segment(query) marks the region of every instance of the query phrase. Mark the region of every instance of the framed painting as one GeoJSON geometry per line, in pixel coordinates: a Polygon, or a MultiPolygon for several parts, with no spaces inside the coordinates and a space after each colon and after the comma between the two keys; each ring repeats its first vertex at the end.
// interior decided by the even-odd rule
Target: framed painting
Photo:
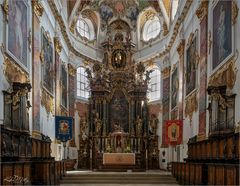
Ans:
{"type": "Polygon", "coordinates": [[[30,22],[29,5],[27,0],[9,0],[8,3],[8,22],[6,28],[6,51],[9,56],[21,66],[24,70],[28,72],[29,70],[29,42],[28,37],[29,39],[30,22]]]}
{"type": "Polygon", "coordinates": [[[67,92],[68,88],[66,87],[68,87],[67,80],[67,72],[66,68],[64,64],[62,64],[61,67],[61,101],[62,107],[63,105],[66,109],[67,107],[67,97],[68,99],[67,92]]]}
{"type": "Polygon", "coordinates": [[[42,84],[45,89],[52,95],[53,95],[54,84],[54,80],[55,74],[53,60],[53,46],[52,41],[48,32],[46,32],[42,27],[42,39],[41,52],[42,70],[42,84]]]}
{"type": "Polygon", "coordinates": [[[179,85],[178,72],[178,66],[175,66],[173,69],[173,71],[171,81],[171,107],[172,109],[176,107],[177,106],[178,98],[178,89],[179,85]]]}
{"type": "Polygon", "coordinates": [[[196,87],[196,77],[197,73],[196,64],[197,45],[197,41],[196,37],[194,37],[188,47],[186,53],[186,86],[186,95],[187,95],[193,91],[196,87]]]}
{"type": "Polygon", "coordinates": [[[218,1],[216,5],[213,8],[212,16],[213,18],[213,26],[212,30],[213,40],[213,45],[212,64],[212,70],[214,70],[222,63],[226,61],[232,56],[233,52],[233,37],[232,16],[232,1],[218,1]]]}

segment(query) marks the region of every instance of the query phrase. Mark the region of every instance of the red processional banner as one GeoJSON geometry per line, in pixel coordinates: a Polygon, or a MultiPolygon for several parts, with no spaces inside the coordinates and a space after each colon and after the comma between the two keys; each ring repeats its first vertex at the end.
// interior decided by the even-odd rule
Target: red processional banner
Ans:
{"type": "Polygon", "coordinates": [[[165,136],[166,144],[173,145],[178,145],[182,143],[183,124],[183,121],[181,120],[168,120],[165,125],[166,127],[166,131],[165,136]]]}

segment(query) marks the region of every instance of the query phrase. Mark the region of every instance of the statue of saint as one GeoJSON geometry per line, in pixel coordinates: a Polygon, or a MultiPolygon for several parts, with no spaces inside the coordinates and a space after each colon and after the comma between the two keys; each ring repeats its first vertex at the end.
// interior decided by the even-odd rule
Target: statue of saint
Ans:
{"type": "Polygon", "coordinates": [[[87,138],[87,130],[86,132],[87,128],[87,122],[85,117],[83,117],[80,121],[80,130],[83,141],[84,140],[87,138]]]}
{"type": "Polygon", "coordinates": [[[139,116],[138,114],[136,121],[136,136],[141,136],[142,134],[142,120],[139,116]]]}
{"type": "Polygon", "coordinates": [[[158,122],[159,122],[156,116],[154,115],[152,115],[150,122],[150,132],[154,135],[156,135],[158,122]]]}
{"type": "Polygon", "coordinates": [[[99,120],[99,115],[100,114],[96,113],[96,118],[94,119],[95,129],[95,133],[96,135],[100,135],[101,134],[102,122],[100,118],[99,120]]]}

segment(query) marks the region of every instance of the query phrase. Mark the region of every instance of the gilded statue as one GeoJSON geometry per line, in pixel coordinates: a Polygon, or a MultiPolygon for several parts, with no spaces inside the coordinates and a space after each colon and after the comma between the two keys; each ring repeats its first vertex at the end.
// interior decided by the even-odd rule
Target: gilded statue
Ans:
{"type": "Polygon", "coordinates": [[[99,119],[99,115],[100,114],[96,113],[96,116],[94,120],[95,128],[95,133],[96,135],[100,135],[101,134],[102,122],[100,118],[99,119]]]}
{"type": "Polygon", "coordinates": [[[139,116],[138,114],[136,121],[136,136],[141,136],[142,134],[142,120],[139,116]]]}
{"type": "Polygon", "coordinates": [[[80,132],[83,140],[85,140],[87,137],[87,121],[85,117],[83,117],[80,121],[80,132]]]}
{"type": "Polygon", "coordinates": [[[152,115],[150,120],[149,123],[150,132],[152,135],[156,135],[157,131],[158,121],[159,123],[159,121],[155,115],[152,115]]]}

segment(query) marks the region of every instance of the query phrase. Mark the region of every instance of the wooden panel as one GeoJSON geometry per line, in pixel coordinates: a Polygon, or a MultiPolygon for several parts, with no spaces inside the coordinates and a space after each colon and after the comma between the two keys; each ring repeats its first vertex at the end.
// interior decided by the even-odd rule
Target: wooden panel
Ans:
{"type": "Polygon", "coordinates": [[[237,177],[236,171],[236,167],[233,165],[227,165],[229,166],[225,166],[225,171],[226,177],[225,175],[226,181],[224,182],[228,185],[236,185],[236,175],[237,177]]]}
{"type": "Polygon", "coordinates": [[[202,165],[200,164],[196,164],[195,167],[195,184],[200,184],[198,185],[202,184],[202,165]]]}
{"type": "Polygon", "coordinates": [[[207,152],[206,153],[207,159],[210,159],[211,157],[211,142],[209,140],[207,143],[207,152]]]}
{"type": "Polygon", "coordinates": [[[34,140],[32,140],[32,157],[36,157],[37,152],[37,148],[36,141],[34,140]]]}
{"type": "Polygon", "coordinates": [[[182,163],[181,166],[181,184],[184,184],[185,171],[186,163],[182,163]]]}
{"type": "Polygon", "coordinates": [[[3,185],[12,185],[12,182],[9,180],[12,178],[13,174],[13,165],[11,164],[7,165],[2,165],[3,167],[2,175],[3,177],[2,176],[3,181],[3,185]]]}
{"type": "Polygon", "coordinates": [[[189,144],[188,147],[188,158],[191,159],[192,159],[193,154],[192,153],[192,145],[189,144]]]}
{"type": "Polygon", "coordinates": [[[218,150],[217,141],[213,140],[215,141],[212,141],[212,148],[211,149],[212,153],[212,157],[210,158],[214,159],[217,159],[218,154],[217,151],[218,150]]]}
{"type": "Polygon", "coordinates": [[[220,159],[224,159],[224,153],[225,139],[221,139],[219,142],[218,149],[218,158],[220,159]]]}
{"type": "Polygon", "coordinates": [[[215,174],[216,178],[216,184],[219,185],[224,185],[224,165],[217,165],[216,168],[216,176],[215,174]]]}
{"type": "Polygon", "coordinates": [[[193,157],[191,158],[196,159],[197,155],[197,152],[196,145],[193,145],[193,149],[192,147],[193,151],[193,157]]]}
{"type": "Polygon", "coordinates": [[[14,167],[14,176],[16,179],[15,180],[15,184],[19,184],[17,185],[22,184],[23,184],[23,175],[24,177],[23,172],[23,165],[21,164],[15,164],[14,167]]]}
{"type": "Polygon", "coordinates": [[[227,154],[227,157],[228,159],[232,159],[233,157],[232,151],[233,147],[233,138],[232,137],[228,137],[227,140],[226,144],[227,143],[226,149],[227,153],[226,151],[227,154]]]}
{"type": "Polygon", "coordinates": [[[189,164],[186,164],[185,171],[185,175],[184,184],[189,184],[189,164]]]}
{"type": "Polygon", "coordinates": [[[31,183],[31,165],[29,164],[24,164],[24,173],[23,178],[24,176],[24,184],[30,185],[31,183]]]}
{"type": "Polygon", "coordinates": [[[201,155],[202,153],[201,158],[204,159],[206,158],[206,143],[204,142],[202,142],[201,147],[201,155]]]}
{"type": "Polygon", "coordinates": [[[208,185],[214,185],[215,183],[215,166],[213,165],[209,165],[208,168],[208,185]]]}
{"type": "Polygon", "coordinates": [[[236,134],[236,158],[239,159],[240,159],[240,141],[239,134],[240,133],[236,134]]]}
{"type": "Polygon", "coordinates": [[[195,182],[195,165],[194,164],[190,164],[190,184],[194,184],[195,182]]]}

